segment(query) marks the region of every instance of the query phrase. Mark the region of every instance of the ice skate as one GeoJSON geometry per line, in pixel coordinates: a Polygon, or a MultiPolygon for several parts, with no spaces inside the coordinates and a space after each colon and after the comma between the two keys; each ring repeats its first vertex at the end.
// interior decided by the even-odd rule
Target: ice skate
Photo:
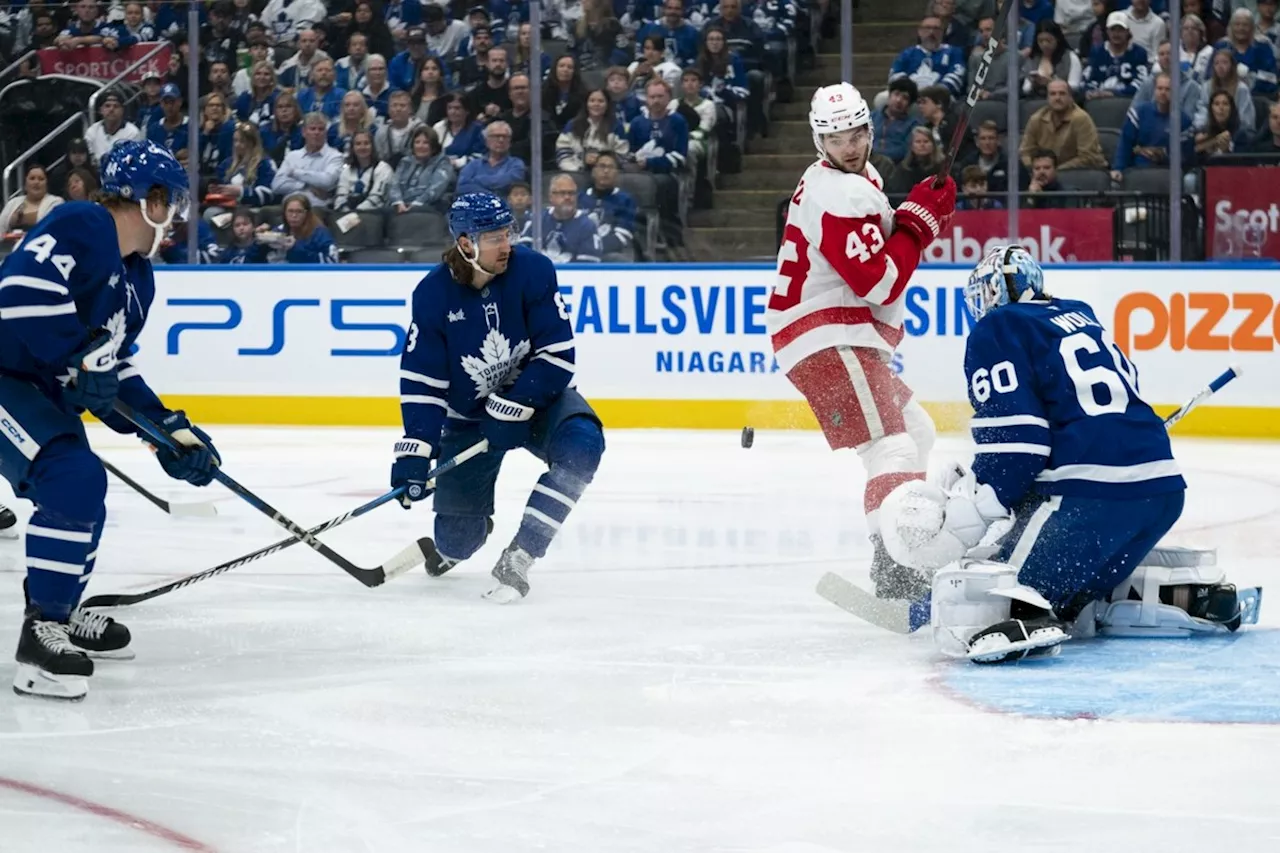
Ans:
{"type": "Polygon", "coordinates": [[[135,656],[135,651],[130,646],[131,634],[128,628],[112,618],[91,610],[80,608],[73,612],[68,625],[68,635],[72,643],[92,658],[122,660],[132,660],[135,656]]]}
{"type": "Polygon", "coordinates": [[[484,599],[501,604],[514,603],[524,598],[529,593],[528,571],[536,558],[517,546],[513,545],[504,551],[491,573],[499,584],[483,595],[484,599]]]}
{"type": "Polygon", "coordinates": [[[1047,657],[1059,654],[1061,644],[1070,638],[1064,623],[1050,615],[1024,619],[1011,619],[995,624],[970,638],[967,658],[972,662],[982,664],[993,664],[1017,661],[1026,658],[1047,657]]]}
{"type": "Polygon", "coordinates": [[[921,572],[898,563],[888,554],[881,536],[874,535],[870,537],[874,549],[870,571],[876,597],[883,599],[902,599],[910,601],[921,601],[928,595],[931,587],[929,579],[921,572]]]}
{"type": "Polygon", "coordinates": [[[42,619],[37,611],[29,609],[24,620],[16,655],[18,667],[13,686],[15,693],[71,701],[82,699],[88,692],[88,677],[94,673],[94,665],[87,655],[70,641],[68,624],[42,619]]]}
{"type": "Polygon", "coordinates": [[[16,514],[9,508],[4,506],[0,506],[0,539],[17,539],[19,534],[18,529],[18,520],[16,514]]]}

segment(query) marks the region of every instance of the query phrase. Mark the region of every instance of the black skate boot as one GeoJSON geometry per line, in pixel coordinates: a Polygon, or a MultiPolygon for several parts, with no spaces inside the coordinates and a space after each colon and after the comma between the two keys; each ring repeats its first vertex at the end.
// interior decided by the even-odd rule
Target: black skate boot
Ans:
{"type": "Polygon", "coordinates": [[[72,644],[68,637],[68,624],[42,619],[35,609],[27,609],[16,654],[18,666],[13,686],[14,691],[19,694],[75,701],[83,698],[88,692],[87,679],[94,673],[94,664],[85,653],[72,644]]]}
{"type": "Polygon", "coordinates": [[[880,536],[874,534],[870,538],[874,549],[870,572],[870,576],[874,585],[876,598],[885,599],[903,599],[911,601],[921,601],[932,591],[929,579],[921,572],[898,563],[889,555],[880,536]]]}
{"type": "Polygon", "coordinates": [[[73,644],[93,658],[121,660],[132,660],[135,656],[134,651],[130,648],[131,634],[127,627],[117,622],[112,618],[90,610],[78,608],[72,615],[68,625],[69,638],[73,644]]]}
{"type": "Polygon", "coordinates": [[[0,506],[0,538],[11,539],[16,539],[18,535],[17,526],[18,520],[14,512],[9,508],[4,506],[0,506]]]}
{"type": "MultiPolygon", "coordinates": [[[[431,538],[426,537],[420,541],[426,555],[425,568],[428,575],[432,577],[439,577],[445,574],[461,562],[444,556],[440,554],[431,538]]],[[[481,548],[494,529],[492,518],[486,518],[486,534],[480,545],[481,548]]]]}
{"type": "Polygon", "coordinates": [[[996,624],[977,633],[969,641],[968,660],[980,664],[994,664],[1017,661],[1026,658],[1050,657],[1059,653],[1061,644],[1070,638],[1066,624],[1050,613],[1038,609],[1038,615],[1010,619],[996,624]]]}
{"type": "Polygon", "coordinates": [[[524,598],[529,593],[528,570],[536,559],[526,551],[513,544],[506,549],[491,572],[492,576],[498,581],[498,585],[483,595],[485,599],[502,604],[513,603],[524,598]]]}

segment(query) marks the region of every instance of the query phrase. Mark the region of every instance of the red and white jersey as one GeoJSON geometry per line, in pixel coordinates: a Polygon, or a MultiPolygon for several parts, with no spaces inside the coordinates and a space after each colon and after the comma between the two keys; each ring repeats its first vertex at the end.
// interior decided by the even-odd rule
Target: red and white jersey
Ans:
{"type": "Polygon", "coordinates": [[[791,199],[777,265],[777,280],[767,306],[765,318],[780,368],[786,373],[807,356],[834,346],[869,347],[892,353],[903,336],[903,293],[915,263],[899,264],[887,245],[894,231],[893,211],[883,191],[883,180],[869,163],[864,175],[848,174],[820,159],[807,169],[791,199]]]}

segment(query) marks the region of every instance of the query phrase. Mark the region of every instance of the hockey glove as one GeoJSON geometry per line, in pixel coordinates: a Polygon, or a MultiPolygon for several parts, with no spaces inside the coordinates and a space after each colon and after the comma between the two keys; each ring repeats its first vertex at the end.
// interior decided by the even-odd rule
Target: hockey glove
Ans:
{"type": "Polygon", "coordinates": [[[163,447],[154,447],[157,458],[165,472],[172,478],[182,480],[200,488],[207,485],[213,480],[213,469],[220,464],[220,458],[209,436],[200,428],[191,424],[182,410],[170,412],[159,424],[183,449],[177,452],[163,447]]]}
{"type": "Polygon", "coordinates": [[[957,191],[955,181],[948,176],[940,189],[933,189],[931,177],[915,185],[910,191],[906,199],[894,212],[895,225],[911,232],[919,242],[922,250],[930,245],[948,225],[955,209],[957,191]]]}
{"type": "Polygon", "coordinates": [[[63,389],[63,400],[75,407],[88,410],[101,419],[108,417],[113,413],[113,406],[119,392],[118,363],[113,338],[104,332],[97,332],[88,343],[70,357],[69,382],[63,389]]]}
{"type": "Polygon", "coordinates": [[[399,500],[404,509],[409,509],[413,503],[424,499],[432,494],[434,488],[428,486],[427,478],[431,468],[431,462],[435,452],[430,443],[407,437],[396,441],[394,449],[395,458],[392,466],[390,479],[392,488],[406,487],[406,492],[399,500]]]}
{"type": "Polygon", "coordinates": [[[480,423],[481,434],[489,441],[490,450],[501,452],[521,447],[530,441],[532,433],[531,419],[537,411],[533,408],[507,399],[491,393],[487,400],[484,413],[480,423]]]}

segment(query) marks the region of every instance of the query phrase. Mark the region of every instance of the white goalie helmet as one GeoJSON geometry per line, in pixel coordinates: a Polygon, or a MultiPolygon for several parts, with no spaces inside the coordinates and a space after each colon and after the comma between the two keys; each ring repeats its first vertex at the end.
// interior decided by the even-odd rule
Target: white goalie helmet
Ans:
{"type": "Polygon", "coordinates": [[[813,95],[809,115],[809,121],[813,134],[814,144],[821,158],[828,157],[821,138],[826,134],[841,132],[864,126],[868,127],[868,133],[873,135],[869,105],[854,86],[844,82],[819,88],[813,95]]]}

